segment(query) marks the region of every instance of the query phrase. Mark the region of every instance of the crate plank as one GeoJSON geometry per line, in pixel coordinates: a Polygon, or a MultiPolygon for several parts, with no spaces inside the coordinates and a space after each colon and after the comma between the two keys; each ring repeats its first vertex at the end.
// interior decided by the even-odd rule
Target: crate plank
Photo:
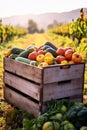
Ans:
{"type": "Polygon", "coordinates": [[[12,90],[5,86],[4,85],[5,89],[5,93],[4,91],[5,100],[6,98],[9,102],[9,103],[13,104],[18,107],[30,113],[33,113],[35,117],[36,116],[37,116],[40,110],[40,108],[39,104],[36,103],[32,101],[18,93],[12,90]]]}
{"type": "Polygon", "coordinates": [[[71,98],[69,99],[75,102],[83,102],[83,93],[79,94],[69,97],[71,98]]]}
{"type": "Polygon", "coordinates": [[[21,92],[22,92],[28,95],[29,96],[30,96],[35,99],[40,101],[40,89],[41,89],[40,85],[38,85],[27,80],[12,74],[7,72],[5,72],[4,75],[5,81],[4,79],[5,84],[6,84],[13,87],[14,88],[20,91],[21,92]]]}
{"type": "Polygon", "coordinates": [[[77,94],[81,94],[82,93],[83,85],[82,86],[83,82],[82,78],[79,78],[77,79],[70,80],[66,82],[60,82],[58,85],[58,82],[47,84],[44,85],[43,90],[43,102],[44,102],[51,99],[55,99],[69,97],[77,94]]]}
{"type": "Polygon", "coordinates": [[[25,63],[22,63],[6,57],[4,57],[4,70],[8,71],[15,74],[30,80],[32,80],[38,83],[41,83],[42,81],[42,76],[41,78],[42,72],[42,70],[34,66],[31,66],[25,63]]]}
{"type": "Polygon", "coordinates": [[[82,98],[83,93],[84,83],[84,76],[85,66],[84,62],[83,62],[79,64],[70,64],[68,68],[65,69],[61,69],[61,67],[63,68],[63,65],[51,65],[43,68],[43,69],[30,65],[16,61],[7,57],[4,57],[4,97],[11,103],[22,109],[23,109],[28,112],[32,112],[36,117],[39,113],[39,112],[43,113],[45,110],[46,105],[45,107],[46,102],[52,99],[56,99],[56,100],[65,98],[69,98],[70,100],[77,101],[83,101],[83,96],[82,98]]]}
{"type": "Polygon", "coordinates": [[[43,78],[44,82],[43,80],[44,84],[46,83],[50,83],[58,81],[61,81],[74,79],[83,77],[84,66],[83,62],[82,64],[74,64],[70,65],[70,67],[66,69],[61,69],[61,65],[59,66],[52,66],[44,69],[44,80],[43,78]]]}

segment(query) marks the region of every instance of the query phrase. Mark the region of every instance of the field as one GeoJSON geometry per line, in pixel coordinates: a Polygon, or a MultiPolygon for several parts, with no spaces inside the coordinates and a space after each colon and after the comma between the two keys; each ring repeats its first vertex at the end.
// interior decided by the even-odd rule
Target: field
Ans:
{"type": "MultiPolygon", "coordinates": [[[[79,52],[79,48],[81,47],[78,47],[78,49],[76,43],[77,45],[77,41],[74,42],[74,41],[66,36],[67,37],[56,35],[57,34],[47,33],[40,34],[34,33],[36,34],[28,34],[22,37],[18,38],[19,37],[13,37],[15,38],[10,41],[5,43],[2,43],[0,46],[0,97],[2,100],[3,96],[3,70],[4,72],[3,67],[3,58],[6,54],[10,48],[14,47],[18,47],[26,49],[28,46],[34,44],[38,47],[41,45],[42,45],[47,41],[51,41],[49,42],[55,43],[53,44],[57,47],[63,46],[66,47],[68,46],[74,48],[76,51],[76,48],[79,52]]],[[[87,89],[87,85],[85,84],[84,85],[84,100],[85,104],[87,102],[86,97],[87,91],[86,93],[87,89]]],[[[87,83],[87,69],[86,69],[84,77],[86,83],[87,83]]],[[[10,104],[8,107],[9,110],[10,106],[10,104]]],[[[80,54],[81,52],[83,56],[83,54],[81,51],[80,54]]],[[[5,129],[0,129],[3,130],[5,129]]],[[[6,103],[5,105],[7,105],[6,103]]],[[[5,107],[4,109],[6,109],[5,107]]],[[[12,108],[11,109],[12,111],[12,108]]]]}
{"type": "MultiPolygon", "coordinates": [[[[80,127],[85,126],[87,126],[87,18],[85,13],[82,8],[80,11],[80,15],[76,20],[72,20],[72,22],[71,23],[67,23],[60,25],[56,26],[53,24],[52,28],[48,29],[48,31],[44,33],[42,33],[38,30],[33,33],[29,31],[30,34],[28,34],[28,30],[23,28],[16,28],[9,25],[5,27],[1,22],[0,27],[0,130],[47,130],[45,129],[56,130],[60,129],[62,130],[71,129],[76,130],[85,129],[80,127]],[[48,108],[47,108],[45,113],[43,114],[39,114],[37,118],[35,118],[32,114],[32,112],[30,113],[25,112],[21,110],[15,106],[13,106],[7,102],[4,98],[4,93],[3,89],[4,85],[3,72],[4,74],[4,67],[3,60],[9,50],[14,47],[18,47],[24,49],[31,45],[36,45],[36,47],[40,47],[43,44],[48,41],[54,44],[57,48],[62,47],[70,47],[81,55],[83,60],[85,63],[84,83],[83,90],[83,103],[79,102],[70,102],[70,100],[66,100],[65,98],[62,100],[53,101],[53,100],[48,103],[48,108]],[[43,127],[45,123],[48,123],[48,125],[43,128],[43,127]],[[55,115],[55,114],[59,114],[59,116],[59,117],[55,115]],[[46,121],[50,121],[51,125],[46,121]],[[61,113],[63,117],[60,117],[61,113]],[[51,128],[46,128],[49,126],[51,128]]],[[[74,100],[79,98],[78,96],[79,90],[78,93],[76,90],[76,96],[77,97],[73,96],[74,100]]],[[[74,93],[71,89],[70,85],[63,84],[68,88],[69,85],[69,90],[74,93]]],[[[76,79],[75,80],[76,82],[74,82],[76,87],[77,87],[77,83],[81,83],[76,79]]],[[[9,85],[7,81],[5,83],[9,89],[11,85],[12,87],[12,84],[9,85]]],[[[12,80],[14,81],[8,80],[6,80],[14,84],[16,83],[14,79],[12,80]]],[[[9,92],[11,97],[10,89],[6,90],[8,91],[7,95],[9,98],[9,92]]],[[[16,98],[19,100],[20,104],[24,107],[22,102],[20,102],[20,97],[16,98]]],[[[44,95],[44,92],[41,91],[44,90],[40,88],[40,91],[38,88],[38,92],[42,92],[44,95]]],[[[40,98],[41,102],[37,104],[40,105],[44,103],[40,98]]],[[[61,92],[64,92],[65,86],[64,89],[59,92],[62,96],[61,92]]],[[[52,59],[54,60],[54,59],[52,55],[49,57],[52,57],[51,61],[53,64],[52,59]]],[[[11,72],[8,73],[12,76],[9,78],[16,77],[11,75],[11,72]]],[[[9,67],[9,62],[6,59],[6,63],[8,62],[8,69],[9,67]]],[[[81,90],[81,95],[79,95],[82,100],[82,92],[81,90]]],[[[73,73],[72,75],[70,70],[70,74],[72,78],[73,77],[73,73]]],[[[30,106],[30,104],[28,108],[28,109],[32,110],[30,106]]],[[[70,93],[67,93],[66,97],[68,94],[72,97],[70,93]]],[[[11,98],[12,101],[15,101],[14,98],[11,98]]],[[[20,86],[23,91],[23,88],[21,84],[20,86]]],[[[34,106],[35,112],[37,111],[35,107],[34,106]]],[[[74,89],[74,85],[72,85],[73,90],[74,89]]],[[[36,92],[35,93],[35,95],[39,95],[36,92]]],[[[26,73],[25,70],[22,74],[26,73]]],[[[32,67],[33,69],[32,65],[27,67],[32,67]]],[[[17,72],[21,69],[17,68],[18,70],[17,72]]],[[[67,79],[70,76],[66,76],[67,79]]],[[[56,79],[55,77],[53,78],[52,76],[52,79],[56,79]]],[[[26,79],[30,81],[32,80],[30,79],[26,79]]],[[[22,81],[22,80],[20,80],[20,85],[22,81]]],[[[25,90],[27,90],[25,86],[24,85],[25,90]]],[[[32,98],[30,96],[30,94],[28,98],[32,98]]],[[[25,93],[22,98],[24,98],[24,95],[26,95],[25,93]]],[[[78,67],[75,67],[75,71],[76,69],[78,67]]],[[[30,90],[28,92],[32,93],[30,90]]],[[[28,63],[30,64],[29,61],[28,59],[28,63]]],[[[23,81],[25,84],[24,79],[23,81]]],[[[28,105],[27,103],[26,108],[28,105]]],[[[35,30],[37,30],[36,27],[35,30]]],[[[65,71],[68,72],[68,70],[65,71]]],[[[48,95],[47,92],[46,95],[48,95]]],[[[26,103],[25,100],[24,103],[26,103]]],[[[20,64],[23,65],[25,64],[20,64]]],[[[11,71],[11,66],[10,69],[11,71]]],[[[17,82],[17,77],[16,80],[17,82]]],[[[58,91],[57,94],[58,96],[58,91]]],[[[16,102],[17,104],[17,99],[16,102]]],[[[28,102],[29,104],[29,99],[28,102]]]]}
{"type": "MultiPolygon", "coordinates": [[[[6,54],[10,48],[15,47],[25,48],[24,49],[26,48],[30,45],[35,44],[38,48],[41,44],[42,46],[46,41],[50,41],[50,42],[54,43],[54,45],[58,47],[60,46],[64,46],[64,47],[68,46],[73,48],[76,49],[76,43],[72,41],[73,40],[67,37],[60,36],[55,34],[49,33],[37,34],[37,33],[35,34],[28,34],[22,37],[18,38],[16,37],[12,40],[6,43],[1,44],[0,49],[0,94],[1,98],[3,94],[3,89],[2,91],[3,85],[3,58],[6,54]]],[[[85,82],[87,81],[87,70],[85,73],[85,82]]],[[[86,87],[84,88],[87,88],[86,85],[87,84],[83,85],[86,87]]]]}

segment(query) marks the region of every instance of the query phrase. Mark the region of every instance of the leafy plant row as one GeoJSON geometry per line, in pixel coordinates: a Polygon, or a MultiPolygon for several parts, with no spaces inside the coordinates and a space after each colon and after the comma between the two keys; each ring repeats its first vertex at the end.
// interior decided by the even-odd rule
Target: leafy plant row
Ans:
{"type": "Polygon", "coordinates": [[[0,44],[3,42],[7,41],[14,37],[14,36],[18,36],[19,37],[24,35],[27,34],[28,30],[27,32],[27,29],[19,27],[14,27],[10,25],[6,25],[6,27],[4,24],[0,23],[0,44]]]}
{"type": "Polygon", "coordinates": [[[87,19],[86,14],[83,10],[82,8],[80,11],[80,15],[77,19],[73,20],[75,19],[72,19],[72,22],[68,23],[65,23],[55,27],[49,30],[49,32],[54,33],[58,35],[66,36],[71,37],[72,37],[73,40],[77,39],[78,40],[78,44],[81,42],[82,38],[87,37],[87,19]]]}

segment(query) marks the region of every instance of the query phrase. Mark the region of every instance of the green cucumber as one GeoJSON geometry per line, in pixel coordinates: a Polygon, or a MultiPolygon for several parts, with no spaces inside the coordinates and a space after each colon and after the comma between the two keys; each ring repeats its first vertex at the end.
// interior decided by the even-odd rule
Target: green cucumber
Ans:
{"type": "Polygon", "coordinates": [[[16,57],[15,60],[21,62],[25,63],[30,64],[31,60],[28,59],[23,57],[16,57]]]}
{"type": "Polygon", "coordinates": [[[24,51],[24,49],[16,47],[12,47],[14,48],[11,48],[11,53],[14,54],[19,54],[24,51]]]}
{"type": "Polygon", "coordinates": [[[22,52],[17,56],[20,57],[28,58],[28,55],[36,49],[33,48],[29,48],[31,49],[27,49],[22,52]]]}
{"type": "Polygon", "coordinates": [[[18,55],[19,54],[12,54],[8,57],[11,59],[15,59],[18,55]]]}
{"type": "Polygon", "coordinates": [[[34,60],[31,60],[30,63],[30,65],[37,66],[38,66],[38,62],[34,60]]]}

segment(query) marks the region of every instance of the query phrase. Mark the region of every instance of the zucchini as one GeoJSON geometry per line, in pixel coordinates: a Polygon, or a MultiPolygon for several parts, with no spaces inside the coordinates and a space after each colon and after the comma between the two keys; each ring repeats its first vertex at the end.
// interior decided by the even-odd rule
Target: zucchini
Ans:
{"type": "Polygon", "coordinates": [[[21,62],[25,63],[30,64],[31,60],[28,59],[23,57],[16,57],[15,60],[21,62]]]}
{"type": "Polygon", "coordinates": [[[20,54],[23,50],[24,52],[24,49],[16,47],[12,47],[14,48],[9,49],[6,55],[8,57],[12,54],[20,54]]]}
{"type": "Polygon", "coordinates": [[[11,48],[11,53],[14,54],[19,54],[24,51],[24,49],[16,47],[12,47],[14,48],[11,48]]]}
{"type": "Polygon", "coordinates": [[[38,48],[34,45],[30,45],[25,49],[28,50],[31,48],[37,49],[35,48],[38,48]]]}
{"type": "Polygon", "coordinates": [[[22,52],[18,55],[18,57],[22,57],[27,58],[29,54],[35,50],[34,48],[29,48],[31,49],[27,49],[22,52]]]}
{"type": "Polygon", "coordinates": [[[45,45],[40,49],[45,50],[48,48],[52,48],[48,45],[45,45]]]}
{"type": "Polygon", "coordinates": [[[47,42],[43,45],[48,45],[49,46],[55,50],[59,49],[54,45],[54,44],[50,42],[47,42]]]}
{"type": "Polygon", "coordinates": [[[49,52],[55,57],[57,56],[56,51],[56,50],[52,48],[48,48],[44,51],[49,52]]]}
{"type": "Polygon", "coordinates": [[[15,59],[18,55],[19,54],[12,54],[8,57],[11,59],[15,59]]]}
{"type": "Polygon", "coordinates": [[[31,60],[30,63],[30,65],[37,66],[38,66],[38,62],[34,60],[31,60]]]}

